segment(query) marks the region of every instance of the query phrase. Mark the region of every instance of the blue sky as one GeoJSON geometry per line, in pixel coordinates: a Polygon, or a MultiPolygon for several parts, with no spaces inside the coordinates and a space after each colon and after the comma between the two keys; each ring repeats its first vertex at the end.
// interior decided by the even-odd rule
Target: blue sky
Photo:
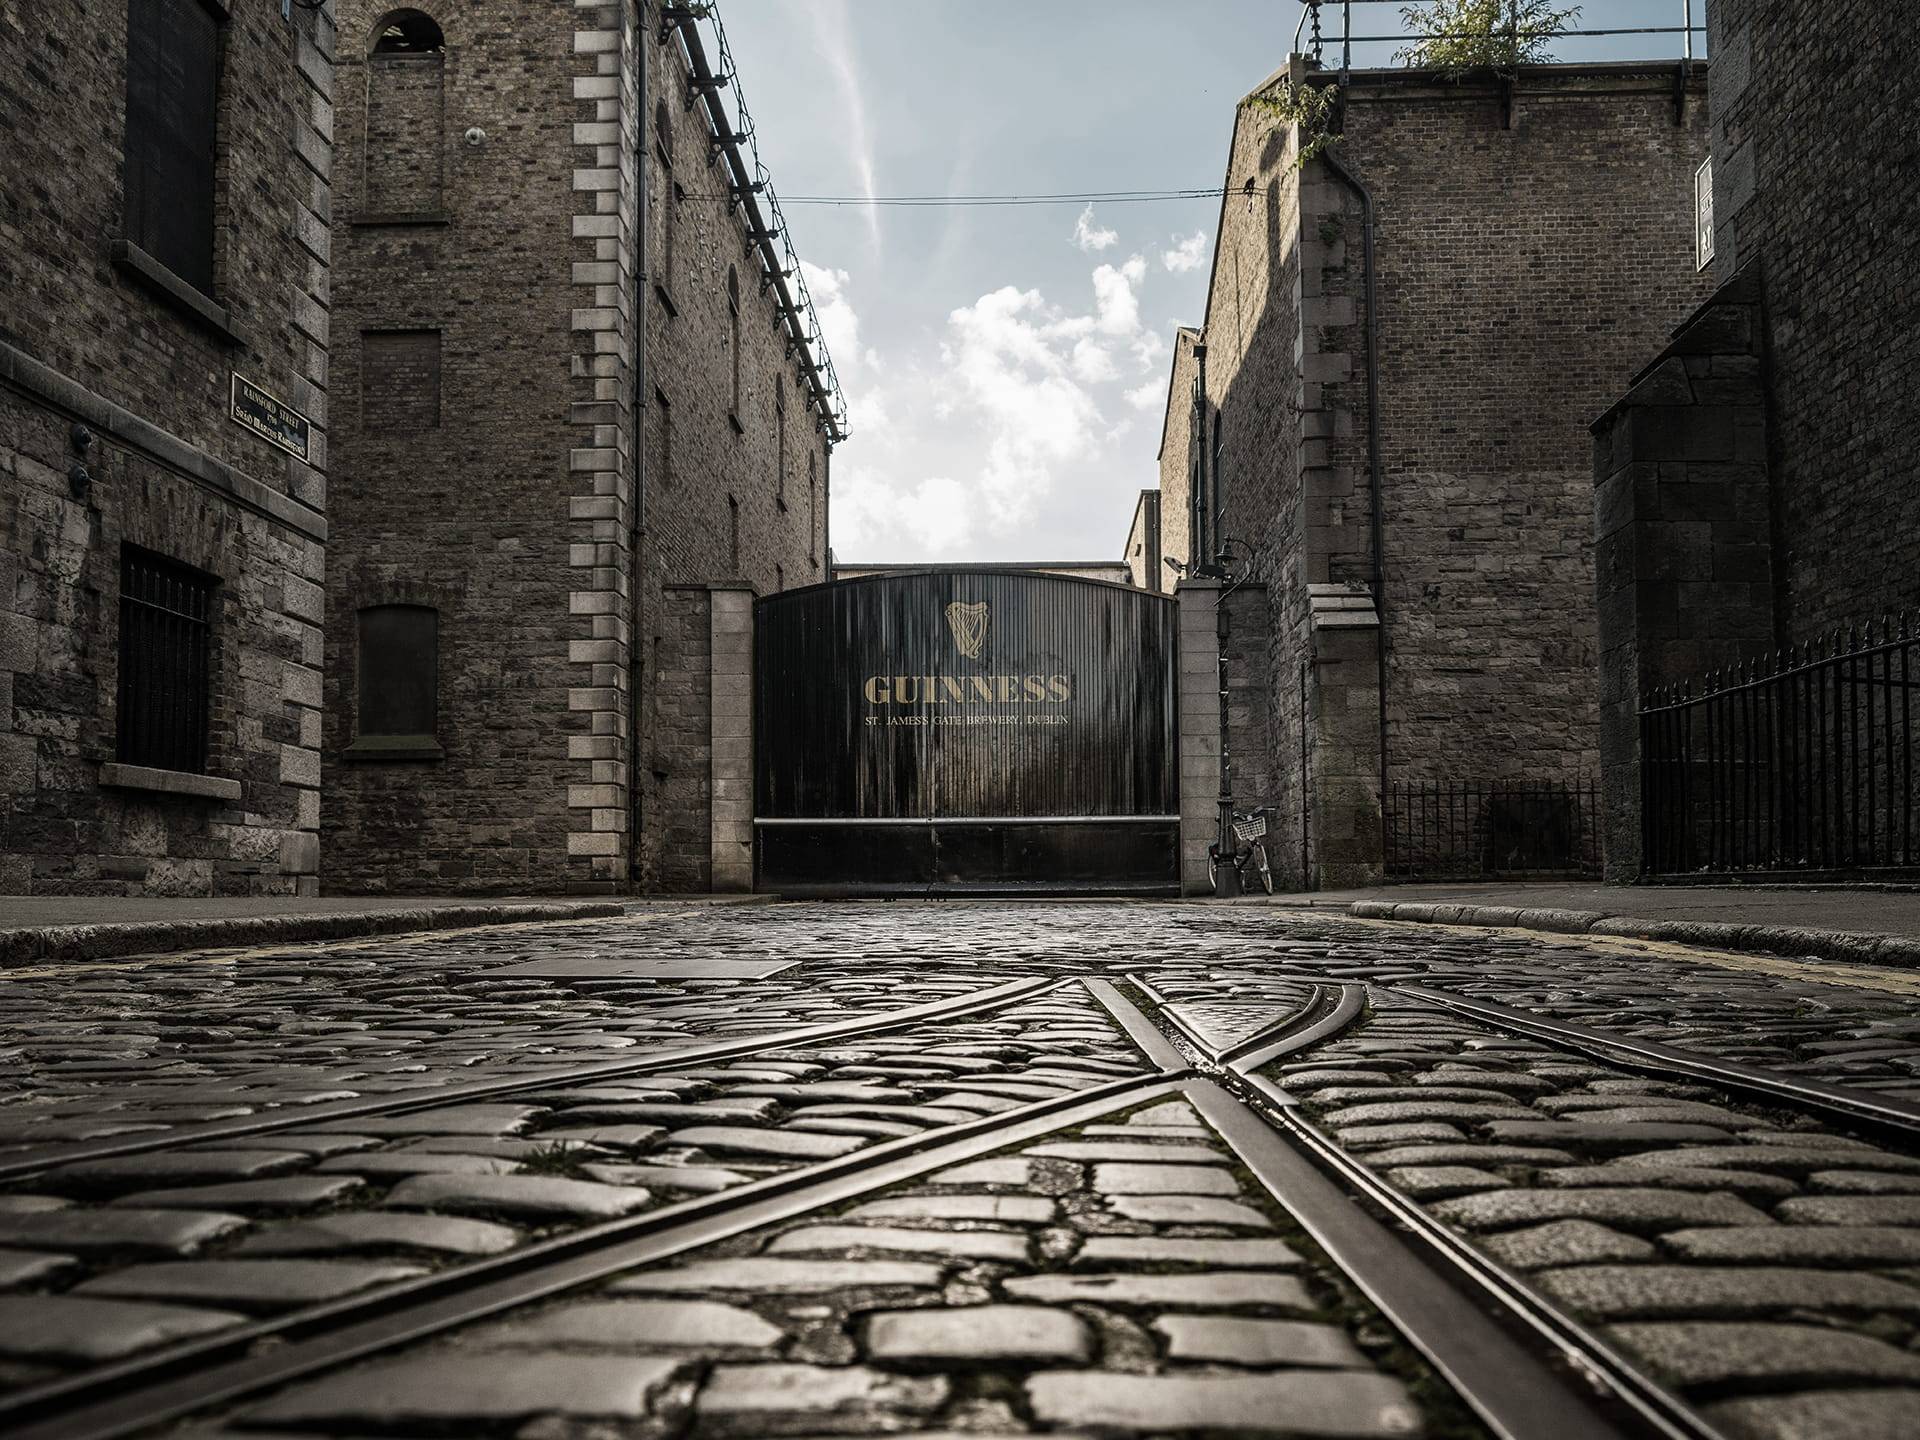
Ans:
{"type": "MultiPolygon", "coordinates": [[[[841,562],[1118,559],[1137,490],[1158,483],[1155,460],[1173,327],[1201,318],[1218,202],[916,209],[794,204],[801,195],[1031,194],[1219,186],[1236,101],[1284,63],[1300,8],[1287,0],[720,0],[763,158],[781,195],[849,402],[851,437],[833,456],[832,546],[841,562]]],[[[1587,0],[1581,25],[1678,25],[1683,0],[1587,0]]],[[[1678,35],[1562,42],[1561,59],[1678,54],[1678,35]]],[[[1356,33],[1397,33],[1404,28],[1397,5],[1356,4],[1356,33]]],[[[1357,49],[1355,64],[1391,64],[1392,44],[1357,49]]],[[[1338,5],[1326,4],[1324,27],[1337,34],[1338,5]]]]}

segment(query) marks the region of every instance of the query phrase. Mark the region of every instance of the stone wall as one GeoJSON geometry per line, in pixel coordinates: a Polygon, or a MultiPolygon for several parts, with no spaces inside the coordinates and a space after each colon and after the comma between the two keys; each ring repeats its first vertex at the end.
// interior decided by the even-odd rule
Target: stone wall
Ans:
{"type": "Polygon", "coordinates": [[[1183,326],[1176,331],[1166,412],[1157,459],[1160,476],[1160,545],[1166,579],[1162,588],[1169,593],[1191,559],[1191,467],[1193,455],[1193,413],[1192,392],[1198,369],[1193,348],[1200,332],[1183,326]],[[1169,559],[1177,562],[1178,568],[1164,564],[1169,559]]]}
{"type": "Polygon", "coordinates": [[[1207,317],[1208,397],[1222,425],[1220,477],[1232,536],[1268,595],[1268,793],[1235,797],[1295,818],[1275,832],[1286,875],[1299,875],[1303,767],[1312,787],[1308,844],[1319,883],[1359,883],[1381,873],[1378,660],[1367,655],[1383,628],[1388,649],[1386,740],[1392,781],[1590,776],[1598,761],[1587,426],[1661,335],[1707,293],[1691,262],[1691,176],[1705,148],[1704,68],[1692,71],[1677,124],[1672,66],[1608,65],[1530,69],[1509,98],[1495,81],[1440,82],[1416,72],[1359,72],[1347,88],[1338,161],[1373,192],[1381,359],[1379,386],[1385,616],[1373,607],[1362,206],[1328,161],[1295,166],[1296,136],[1262,110],[1243,104],[1236,125],[1207,317]]]}
{"type": "Polygon", "coordinates": [[[1912,537],[1920,528],[1920,401],[1913,378],[1920,366],[1920,332],[1911,319],[1920,291],[1920,228],[1914,203],[1915,121],[1920,95],[1911,16],[1876,0],[1709,0],[1707,19],[1713,64],[1714,271],[1722,282],[1751,267],[1762,293],[1773,484],[1779,529],[1777,642],[1800,643],[1920,602],[1920,568],[1912,564],[1912,537]]]}
{"type": "Polygon", "coordinates": [[[651,616],[653,624],[648,660],[653,682],[647,689],[643,731],[645,767],[652,781],[643,864],[657,889],[698,893],[712,888],[712,684],[712,619],[709,592],[706,586],[667,586],[651,616]]]}
{"type": "Polygon", "coordinates": [[[0,92],[7,94],[6,143],[0,161],[0,467],[0,892],[44,894],[314,894],[318,869],[321,591],[327,530],[329,286],[327,216],[332,159],[332,21],[325,12],[237,6],[222,27],[211,294],[119,242],[127,234],[123,177],[128,30],[124,8],[107,17],[69,0],[0,10],[0,92]],[[121,559],[123,544],[149,549],[214,576],[206,773],[117,767],[121,559]],[[308,464],[228,418],[234,371],[312,420],[308,464]]]}
{"type": "Polygon", "coordinates": [[[1158,593],[1170,592],[1173,582],[1171,572],[1162,562],[1160,506],[1161,496],[1157,489],[1140,491],[1123,550],[1129,584],[1158,593]]]}
{"type": "MultiPolygon", "coordinates": [[[[711,128],[689,92],[689,39],[654,3],[511,4],[423,6],[442,29],[441,213],[386,214],[364,178],[387,164],[367,152],[367,87],[391,61],[368,62],[374,23],[389,7],[352,0],[354,53],[342,56],[342,194],[334,218],[343,274],[342,432],[328,712],[329,885],[342,889],[508,890],[706,888],[706,830],[698,868],[684,865],[693,808],[707,805],[709,753],[681,711],[703,701],[682,687],[679,584],[742,583],[761,593],[825,579],[828,453],[797,355],[789,353],[738,209],[724,202],[726,166],[709,163],[711,128]],[[441,608],[438,753],[412,760],[355,758],[355,610],[402,598],[441,608]],[[430,368],[398,338],[439,332],[438,427],[406,418],[433,413],[426,397],[365,394],[367,377],[412,388],[430,368]]],[[[418,141],[395,134],[409,176],[429,173],[418,141]]]]}
{"type": "Polygon", "coordinates": [[[1759,656],[1773,648],[1774,569],[1767,465],[1767,412],[1762,371],[1763,328],[1757,275],[1744,271],[1687,320],[1618,404],[1594,424],[1594,507],[1601,690],[1599,705],[1607,878],[1628,882],[1640,873],[1640,708],[1650,692],[1759,656]]]}

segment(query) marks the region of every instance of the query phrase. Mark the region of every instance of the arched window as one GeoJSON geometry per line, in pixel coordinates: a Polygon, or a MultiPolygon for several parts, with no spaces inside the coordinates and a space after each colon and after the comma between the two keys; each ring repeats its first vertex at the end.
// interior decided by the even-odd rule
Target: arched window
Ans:
{"type": "Polygon", "coordinates": [[[437,216],[443,208],[444,37],[438,24],[419,10],[394,10],[375,26],[368,63],[363,211],[372,217],[437,216]]]}
{"type": "Polygon", "coordinates": [[[358,613],[357,742],[379,742],[383,747],[404,739],[426,747],[432,744],[437,726],[438,610],[410,603],[364,607],[358,613]]]}
{"type": "Polygon", "coordinates": [[[818,492],[815,454],[810,450],[808,456],[808,554],[814,568],[818,569],[818,492]]]}
{"type": "Polygon", "coordinates": [[[741,404],[741,336],[740,291],[737,268],[730,264],[727,279],[727,290],[729,313],[729,347],[731,355],[731,391],[730,412],[738,429],[741,404]]]}
{"type": "Polygon", "coordinates": [[[376,25],[372,53],[376,55],[407,54],[415,55],[444,52],[444,36],[437,23],[419,11],[410,9],[392,12],[376,25]]]}
{"type": "Polygon", "coordinates": [[[657,283],[671,311],[674,307],[672,295],[676,277],[676,243],[678,186],[673,173],[674,155],[674,134],[670,110],[664,99],[656,104],[654,115],[655,142],[660,162],[658,169],[660,183],[654,203],[658,211],[661,252],[657,270],[657,283]]]}
{"type": "Polygon", "coordinates": [[[785,481],[787,468],[786,431],[786,390],[783,374],[777,374],[775,392],[776,444],[776,501],[781,510],[786,510],[785,481]]]}

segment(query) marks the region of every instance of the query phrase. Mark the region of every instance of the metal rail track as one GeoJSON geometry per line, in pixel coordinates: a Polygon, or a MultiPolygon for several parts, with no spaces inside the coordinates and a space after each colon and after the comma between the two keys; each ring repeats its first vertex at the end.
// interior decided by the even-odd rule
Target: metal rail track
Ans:
{"type": "Polygon", "coordinates": [[[687,1066],[866,1035],[990,1009],[1072,983],[1051,977],[1024,977],[984,990],[900,1009],[730,1040],[653,1051],[640,1058],[561,1068],[493,1081],[475,1081],[269,1111],[247,1116],[180,1126],[168,1131],[43,1147],[0,1160],[0,1183],[17,1180],[80,1161],[119,1157],[290,1130],[304,1130],[321,1123],[391,1115],[672,1070],[687,1066]]]}
{"type": "MultiPolygon", "coordinates": [[[[1703,1440],[1711,1430],[1619,1425],[1577,1378],[1592,1373],[1578,1363],[1570,1376],[1487,1315],[1445,1267],[1436,1269],[1352,1200],[1355,1185],[1322,1174],[1324,1163],[1247,1096],[1239,1072],[1204,1061],[1214,1077],[1203,1076],[1167,1034],[1107,980],[1081,981],[1160,1070],[1023,1106],[994,1116],[872,1146],[855,1154],[529,1245],[513,1252],[211,1335],[0,1398],[0,1424],[14,1440],[113,1440],[428,1338],[738,1234],[1176,1093],[1193,1103],[1249,1171],[1503,1440],[1617,1440],[1644,1433],[1703,1440]]],[[[1317,987],[1300,1012],[1229,1048],[1242,1064],[1334,1034],[1360,1012],[1355,987],[1317,987]]],[[[989,1002],[1004,1006],[1051,983],[989,1002]]]]}
{"type": "MultiPolygon", "coordinates": [[[[1492,1430],[1506,1440],[1594,1440],[1638,1433],[1670,1440],[1725,1440],[1706,1419],[1571,1315],[1403,1197],[1304,1118],[1292,1096],[1254,1072],[1259,1066],[1341,1032],[1365,1011],[1366,986],[1317,986],[1301,1010],[1260,1034],[1222,1049],[1229,1061],[1203,1060],[1181,1091],[1226,1139],[1249,1170],[1492,1430]],[[1393,1229],[1373,1217],[1384,1212],[1393,1229]]],[[[1124,1025],[1153,1023],[1110,988],[1094,992],[1124,1025]]],[[[1164,1006],[1158,1013],[1203,1054],[1210,1049],[1164,1006]]]]}
{"type": "Polygon", "coordinates": [[[1646,1074],[1706,1083],[1773,1105],[1804,1110],[1843,1125],[1910,1142],[1920,1137],[1920,1105],[1707,1055],[1651,1041],[1641,1040],[1422,985],[1379,987],[1386,993],[1422,1002],[1510,1033],[1543,1041],[1616,1066],[1646,1074]]]}
{"type": "MultiPolygon", "coordinates": [[[[855,1154],[534,1243],[516,1251],[242,1326],[0,1397],[0,1427],[17,1440],[114,1440],[613,1277],[623,1271],[1168,1096],[1183,1095],[1218,1133],[1246,1169],[1501,1440],[1725,1439],[1708,1421],[1524,1280],[1480,1253],[1339,1148],[1259,1067],[1337,1035],[1366,1011],[1367,986],[1316,984],[1299,1010],[1228,1046],[1204,1043],[1143,981],[1130,981],[1157,1012],[1150,1017],[1111,980],[1080,980],[1158,1070],[979,1119],[871,1146],[855,1154]]],[[[929,1019],[999,1008],[1076,982],[1032,979],[911,1009],[497,1084],[455,1087],[460,1097],[538,1089],[888,1030],[929,1019]]],[[[1414,986],[1380,988],[1574,1049],[1623,1051],[1644,1066],[1725,1085],[1735,1078],[1776,1100],[1855,1100],[1845,1091],[1804,1081],[1773,1088],[1768,1074],[1414,986]]],[[[449,1090],[359,1108],[356,1113],[385,1113],[449,1103],[449,1090]]]]}
{"type": "Polygon", "coordinates": [[[214,1334],[0,1398],[0,1426],[12,1440],[113,1440],[601,1280],[718,1240],[967,1161],[1028,1139],[1093,1122],[1114,1111],[1175,1093],[1184,1071],[1139,1076],[1027,1105],[975,1121],[875,1145],[852,1155],[540,1242],[517,1251],[214,1334]]]}

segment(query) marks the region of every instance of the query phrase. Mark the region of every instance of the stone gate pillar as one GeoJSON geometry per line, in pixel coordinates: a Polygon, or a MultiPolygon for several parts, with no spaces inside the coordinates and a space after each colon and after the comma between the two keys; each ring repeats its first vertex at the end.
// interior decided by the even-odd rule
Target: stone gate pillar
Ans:
{"type": "Polygon", "coordinates": [[[1221,766],[1218,606],[1222,584],[1216,579],[1193,578],[1181,580],[1174,589],[1178,613],[1179,656],[1178,667],[1179,800],[1181,821],[1180,862],[1182,895],[1210,894],[1206,848],[1218,837],[1221,766]]]}
{"type": "Polygon", "coordinates": [[[710,592],[710,826],[711,888],[715,893],[752,891],[754,882],[753,775],[753,702],[754,592],[750,587],[714,587],[710,592]]]}

